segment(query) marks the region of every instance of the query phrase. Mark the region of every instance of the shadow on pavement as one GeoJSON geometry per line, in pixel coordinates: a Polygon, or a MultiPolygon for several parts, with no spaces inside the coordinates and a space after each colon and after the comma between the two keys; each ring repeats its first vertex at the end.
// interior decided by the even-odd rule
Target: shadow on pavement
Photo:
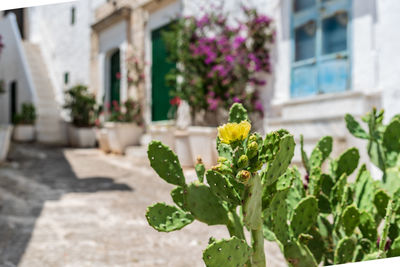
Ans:
{"type": "MultiPolygon", "coordinates": [[[[93,193],[101,191],[134,191],[134,189],[125,184],[116,183],[112,177],[115,178],[117,174],[106,172],[105,176],[110,175],[111,177],[105,177],[101,176],[78,178],[75,173],[62,148],[45,147],[36,145],[26,145],[13,145],[9,158],[15,166],[7,167],[0,167],[0,266],[18,266],[30,241],[36,222],[42,211],[45,201],[58,200],[65,194],[70,193],[93,193]]],[[[102,173],[101,165],[105,163],[98,160],[98,167],[95,159],[90,159],[89,155],[80,157],[79,160],[85,161],[89,161],[87,169],[99,167],[99,170],[94,169],[92,173],[102,173]]]]}

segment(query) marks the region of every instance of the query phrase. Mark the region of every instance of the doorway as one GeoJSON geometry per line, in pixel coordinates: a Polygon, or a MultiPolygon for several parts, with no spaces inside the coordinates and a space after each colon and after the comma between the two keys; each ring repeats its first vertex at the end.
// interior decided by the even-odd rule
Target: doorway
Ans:
{"type": "Polygon", "coordinates": [[[119,104],[120,104],[120,81],[121,77],[120,68],[120,51],[119,49],[117,50],[111,54],[110,59],[110,98],[111,108],[113,107],[112,103],[116,102],[115,101],[119,104]]]}
{"type": "Polygon", "coordinates": [[[160,121],[168,119],[168,112],[170,108],[170,92],[171,88],[167,86],[166,81],[166,76],[170,70],[176,68],[175,63],[168,62],[168,53],[166,45],[162,37],[162,31],[167,30],[171,24],[156,29],[151,32],[152,50],[152,55],[151,78],[152,86],[151,90],[152,94],[152,121],[160,121]]]}
{"type": "Polygon", "coordinates": [[[18,110],[17,112],[17,83],[16,81],[12,81],[10,85],[10,122],[13,122],[16,114],[17,114],[18,110]]]}

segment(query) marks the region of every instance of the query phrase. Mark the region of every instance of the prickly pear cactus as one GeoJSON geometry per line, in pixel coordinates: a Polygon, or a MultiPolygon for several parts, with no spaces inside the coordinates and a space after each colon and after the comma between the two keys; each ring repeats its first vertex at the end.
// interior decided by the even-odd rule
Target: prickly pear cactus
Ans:
{"type": "Polygon", "coordinates": [[[313,267],[395,256],[400,256],[400,150],[400,116],[395,117],[388,125],[383,125],[383,112],[372,111],[363,119],[368,125],[368,132],[350,115],[346,115],[347,127],[354,136],[368,140],[368,153],[371,159],[383,172],[383,183],[372,178],[366,166],[362,165],[356,173],[354,183],[351,175],[356,171],[360,158],[357,148],[350,148],[335,159],[330,156],[333,144],[333,137],[325,136],[319,140],[309,156],[304,150],[303,137],[300,138],[300,151],[306,174],[303,180],[297,167],[289,168],[294,153],[295,145],[293,136],[284,129],[268,133],[264,138],[259,133],[250,133],[251,127],[246,110],[239,104],[234,104],[230,111],[229,122],[218,128],[217,146],[218,160],[212,168],[207,171],[199,158],[195,168],[198,180],[187,184],[178,159],[171,149],[158,141],[152,141],[148,148],[148,158],[153,169],[165,181],[175,186],[171,193],[172,205],[157,203],[147,208],[146,217],[150,226],[161,232],[171,232],[181,229],[195,220],[210,225],[224,225],[230,237],[219,241],[210,237],[208,247],[204,250],[203,259],[208,267],[232,266],[265,267],[264,238],[278,243],[290,267],[313,267]],[[250,236],[250,241],[246,242],[246,236],[250,236]]]}

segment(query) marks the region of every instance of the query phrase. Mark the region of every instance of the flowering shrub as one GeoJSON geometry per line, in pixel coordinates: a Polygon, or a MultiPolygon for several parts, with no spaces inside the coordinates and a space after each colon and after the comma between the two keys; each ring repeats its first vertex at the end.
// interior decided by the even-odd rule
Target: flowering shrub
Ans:
{"type": "Polygon", "coordinates": [[[274,41],[274,33],[273,24],[270,18],[260,14],[254,9],[242,8],[246,19],[234,25],[228,22],[228,16],[220,12],[206,14],[200,18],[192,16],[180,19],[170,30],[162,33],[171,55],[170,59],[178,63],[178,68],[171,71],[167,77],[167,81],[172,88],[177,88],[176,94],[191,105],[192,115],[202,110],[209,111],[214,111],[221,107],[226,110],[234,103],[241,103],[250,112],[257,112],[263,115],[263,107],[259,97],[259,87],[266,85],[266,80],[262,78],[262,74],[270,73],[271,69],[270,56],[271,45],[274,41]]]}
{"type": "Polygon", "coordinates": [[[139,125],[143,125],[143,121],[140,104],[136,101],[132,99],[129,99],[124,102],[122,106],[119,105],[117,101],[114,100],[112,103],[112,107],[109,107],[110,111],[109,115],[108,120],[114,122],[134,122],[139,125]]]}

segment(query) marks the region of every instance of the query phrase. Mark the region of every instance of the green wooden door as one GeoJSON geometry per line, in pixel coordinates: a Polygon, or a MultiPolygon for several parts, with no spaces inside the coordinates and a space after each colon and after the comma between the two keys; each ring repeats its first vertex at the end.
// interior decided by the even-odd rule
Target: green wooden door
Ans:
{"type": "Polygon", "coordinates": [[[117,101],[118,105],[120,102],[120,51],[118,50],[111,55],[110,62],[110,78],[111,76],[110,83],[110,102],[113,103],[113,101],[117,101]]]}
{"type": "Polygon", "coordinates": [[[152,121],[159,121],[168,119],[167,115],[170,108],[170,95],[169,93],[171,89],[166,85],[166,81],[165,77],[168,72],[172,69],[176,67],[175,64],[171,63],[167,61],[168,54],[166,46],[162,38],[161,32],[169,27],[170,24],[167,25],[152,31],[151,38],[152,36],[152,65],[151,69],[152,75],[152,121]]]}

